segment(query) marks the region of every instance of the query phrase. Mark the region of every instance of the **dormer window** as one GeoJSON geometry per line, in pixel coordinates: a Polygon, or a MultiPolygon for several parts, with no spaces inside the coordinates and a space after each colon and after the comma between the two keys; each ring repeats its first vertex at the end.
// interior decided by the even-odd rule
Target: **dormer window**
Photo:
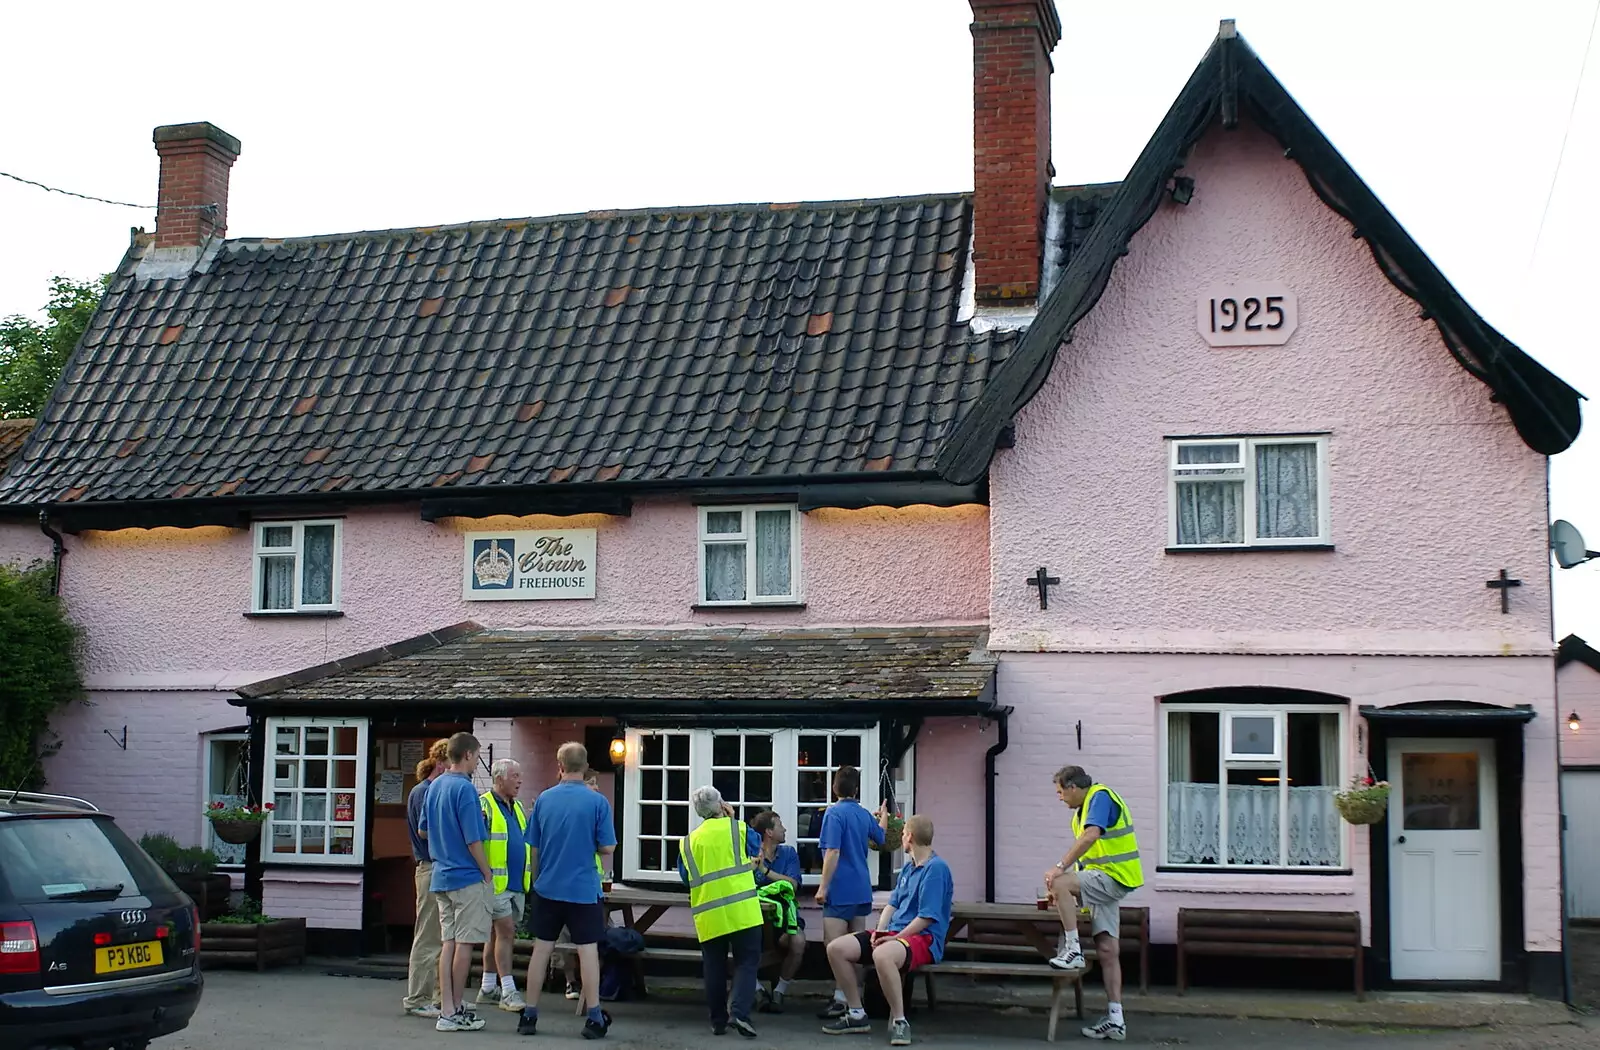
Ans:
{"type": "Polygon", "coordinates": [[[800,590],[799,573],[798,514],[795,505],[774,504],[742,506],[702,506],[699,511],[699,602],[704,605],[792,604],[799,601],[800,590]]]}

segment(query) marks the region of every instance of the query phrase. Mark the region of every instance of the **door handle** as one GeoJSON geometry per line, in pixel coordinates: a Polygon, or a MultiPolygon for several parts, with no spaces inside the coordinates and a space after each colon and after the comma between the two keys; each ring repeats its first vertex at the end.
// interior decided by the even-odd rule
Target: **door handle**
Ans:
{"type": "Polygon", "coordinates": [[[1397,840],[1397,843],[1402,844],[1406,842],[1406,835],[1400,835],[1397,840]]]}

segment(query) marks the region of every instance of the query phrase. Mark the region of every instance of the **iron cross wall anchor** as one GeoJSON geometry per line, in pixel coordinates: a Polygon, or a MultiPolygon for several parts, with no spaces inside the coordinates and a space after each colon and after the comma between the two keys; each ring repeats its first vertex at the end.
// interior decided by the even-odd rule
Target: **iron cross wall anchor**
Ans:
{"type": "Polygon", "coordinates": [[[1040,610],[1048,610],[1048,590],[1050,586],[1057,585],[1061,582],[1059,577],[1049,576],[1045,567],[1041,566],[1036,571],[1026,582],[1028,586],[1037,588],[1040,610]]]}
{"type": "Polygon", "coordinates": [[[1502,567],[1497,578],[1486,581],[1485,586],[1490,589],[1498,590],[1500,594],[1501,611],[1504,615],[1509,613],[1509,600],[1510,588],[1522,586],[1522,580],[1510,578],[1507,571],[1502,567]]]}

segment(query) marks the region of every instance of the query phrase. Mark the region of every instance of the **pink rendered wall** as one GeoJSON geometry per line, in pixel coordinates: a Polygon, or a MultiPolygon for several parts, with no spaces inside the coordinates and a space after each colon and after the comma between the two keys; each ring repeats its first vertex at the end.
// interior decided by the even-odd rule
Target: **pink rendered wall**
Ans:
{"type": "Polygon", "coordinates": [[[1600,673],[1580,663],[1570,662],[1557,672],[1557,687],[1562,763],[1566,766],[1600,766],[1600,673]],[[1566,717],[1573,711],[1580,715],[1580,730],[1574,733],[1567,728],[1566,717]]]}
{"type": "MultiPolygon", "coordinates": [[[[999,736],[994,725],[974,718],[955,719],[927,719],[915,742],[914,811],[932,817],[935,828],[934,848],[951,868],[957,901],[980,901],[984,900],[985,788],[983,772],[984,754],[999,736]]],[[[1008,868],[1018,844],[1013,841],[1007,851],[997,851],[997,873],[1008,868]]],[[[1001,809],[998,814],[1002,827],[1013,821],[1011,812],[1001,809]]],[[[998,769],[1008,769],[1009,750],[998,758],[998,769]]]]}
{"type": "Polygon", "coordinates": [[[28,564],[38,560],[47,560],[51,554],[51,541],[41,533],[35,524],[0,523],[0,564],[28,564]]]}
{"type": "MultiPolygon", "coordinates": [[[[1525,948],[1557,951],[1561,941],[1553,709],[1548,661],[1536,658],[1504,659],[1367,657],[1036,653],[1007,655],[1001,662],[999,697],[1016,708],[1010,727],[1011,747],[999,758],[998,898],[1013,901],[1029,900],[1043,871],[1058,859],[1071,839],[1069,814],[1055,796],[1049,777],[1062,764],[1078,764],[1122,794],[1133,812],[1148,884],[1130,898],[1130,904],[1150,906],[1155,940],[1172,943],[1178,907],[1271,907],[1361,911],[1370,922],[1368,831],[1352,831],[1346,845],[1351,876],[1156,873],[1161,847],[1157,697],[1181,690],[1246,685],[1317,690],[1349,697],[1353,711],[1360,706],[1446,699],[1486,703],[1532,702],[1538,715],[1526,728],[1523,794],[1525,948]],[[1083,748],[1078,750],[1074,724],[1083,721],[1083,748]]],[[[1366,765],[1352,727],[1347,760],[1354,769],[1366,765]]],[[[972,841],[949,850],[981,857],[981,825],[972,841]]],[[[919,788],[929,781],[919,765],[919,788]]],[[[968,762],[951,763],[958,776],[968,762]]]]}
{"type": "Polygon", "coordinates": [[[262,879],[263,909],[268,915],[288,917],[305,917],[309,928],[346,929],[362,929],[363,899],[363,876],[360,868],[345,871],[272,868],[265,871],[262,879]]]}
{"type": "Polygon", "coordinates": [[[819,510],[801,516],[804,609],[695,612],[697,520],[692,504],[641,500],[630,519],[596,515],[422,522],[413,506],[350,512],[343,539],[343,619],[245,619],[250,597],[250,533],[216,527],[95,532],[69,538],[63,590],[87,629],[89,671],[93,685],[225,688],[323,662],[471,618],[491,627],[661,627],[975,623],[986,619],[988,515],[985,507],[819,510]],[[512,528],[591,527],[599,529],[596,600],[465,603],[461,598],[463,531],[512,528]]]}
{"type": "Polygon", "coordinates": [[[86,703],[73,703],[51,718],[51,728],[61,739],[61,750],[44,766],[49,790],[86,798],[117,818],[119,825],[134,839],[147,832],[164,832],[191,846],[201,840],[203,734],[245,725],[245,711],[226,703],[226,694],[190,692],[91,692],[86,703]],[[121,750],[119,743],[125,724],[127,728],[127,750],[121,750]]]}
{"type": "Polygon", "coordinates": [[[1487,388],[1461,370],[1417,307],[1382,276],[1364,243],[1313,195],[1299,166],[1260,130],[1243,126],[1235,132],[1214,131],[1196,146],[1184,172],[1197,182],[1188,207],[1165,202],[1134,240],[1095,309],[1079,325],[1038,395],[1017,417],[1015,448],[997,452],[991,470],[992,648],[1159,651],[1517,653],[1550,651],[1545,459],[1525,447],[1487,388]],[[1167,436],[1329,432],[1333,552],[1164,554],[1168,538],[1167,436]],[[1196,300],[1213,285],[1247,279],[1283,281],[1299,298],[1299,327],[1286,346],[1211,349],[1196,331],[1196,300]],[[1024,580],[1041,564],[1063,579],[1044,614],[1024,580]],[[1506,616],[1484,583],[1503,567],[1522,580],[1506,616]]]}

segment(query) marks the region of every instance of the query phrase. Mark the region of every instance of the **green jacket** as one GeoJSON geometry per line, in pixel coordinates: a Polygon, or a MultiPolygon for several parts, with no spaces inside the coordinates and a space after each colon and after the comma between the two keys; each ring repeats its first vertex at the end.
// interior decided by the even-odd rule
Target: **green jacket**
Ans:
{"type": "Polygon", "coordinates": [[[784,879],[776,879],[757,888],[760,900],[772,902],[776,907],[774,925],[781,934],[795,934],[800,932],[799,924],[798,909],[794,894],[794,886],[784,879]]]}

